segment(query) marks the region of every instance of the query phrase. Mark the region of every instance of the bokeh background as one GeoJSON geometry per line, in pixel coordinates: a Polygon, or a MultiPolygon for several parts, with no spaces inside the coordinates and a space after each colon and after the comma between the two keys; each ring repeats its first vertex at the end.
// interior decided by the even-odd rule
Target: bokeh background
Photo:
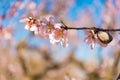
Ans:
{"type": "Polygon", "coordinates": [[[71,27],[92,27],[94,26],[103,28],[107,28],[111,29],[120,28],[120,0],[0,0],[0,80],[115,80],[117,76],[120,72],[120,38],[119,32],[112,32],[111,34],[114,38],[112,42],[106,47],[102,47],[97,44],[96,43],[95,49],[91,50],[90,45],[87,44],[83,41],[86,36],[83,31],[76,31],[74,30],[68,31],[69,46],[67,47],[63,47],[60,45],[54,45],[50,44],[49,40],[44,39],[40,37],[36,37],[33,33],[28,31],[24,29],[25,24],[21,23],[20,24],[20,19],[30,16],[34,17],[38,19],[43,16],[51,14],[63,21],[67,25],[71,27]]]}

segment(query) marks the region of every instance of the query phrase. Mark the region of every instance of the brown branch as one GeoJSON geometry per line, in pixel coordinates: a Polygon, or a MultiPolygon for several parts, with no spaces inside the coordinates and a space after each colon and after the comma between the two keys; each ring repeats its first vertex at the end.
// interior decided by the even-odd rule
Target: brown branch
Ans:
{"type": "Polygon", "coordinates": [[[65,26],[62,26],[60,27],[66,30],[89,30],[102,31],[120,31],[120,29],[106,29],[93,27],[89,28],[90,27],[79,27],[81,28],[69,27],[67,26],[63,24],[65,26]]]}

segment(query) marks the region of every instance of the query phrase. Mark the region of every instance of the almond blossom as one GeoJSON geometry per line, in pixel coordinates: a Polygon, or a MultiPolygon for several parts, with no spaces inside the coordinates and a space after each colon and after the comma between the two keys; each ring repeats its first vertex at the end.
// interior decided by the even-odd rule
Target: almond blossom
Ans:
{"type": "Polygon", "coordinates": [[[55,21],[54,17],[51,15],[49,15],[41,19],[39,23],[39,28],[38,26],[37,30],[34,31],[35,35],[43,37],[47,39],[49,38],[49,34],[51,34],[54,29],[54,25],[55,21]]]}
{"type": "Polygon", "coordinates": [[[26,30],[35,31],[37,28],[36,23],[36,19],[32,18],[33,17],[29,17],[27,18],[21,19],[20,22],[22,22],[26,24],[25,27],[26,30]]]}
{"type": "Polygon", "coordinates": [[[94,30],[87,30],[89,31],[85,31],[85,32],[87,36],[85,39],[85,42],[89,44],[91,43],[91,49],[94,49],[96,43],[100,44],[102,47],[106,47],[108,45],[106,44],[101,42],[98,38],[97,33],[96,34],[94,30]]]}
{"type": "Polygon", "coordinates": [[[36,36],[39,36],[44,38],[47,39],[49,38],[51,43],[54,44],[62,43],[60,44],[63,46],[67,46],[68,44],[67,43],[68,41],[66,37],[67,37],[67,29],[66,31],[63,27],[62,29],[61,26],[65,26],[63,24],[56,19],[55,18],[54,16],[50,15],[47,16],[42,18],[38,20],[31,17],[27,18],[21,20],[22,23],[23,21],[26,25],[25,24],[25,29],[32,31],[33,31],[36,36]]]}
{"type": "Polygon", "coordinates": [[[67,36],[67,31],[64,29],[60,27],[64,25],[60,24],[62,23],[58,23],[54,25],[55,29],[53,30],[52,34],[49,35],[50,41],[52,44],[59,44],[57,43],[61,42],[61,45],[65,47],[69,46],[68,45],[68,39],[66,38],[67,36]]]}

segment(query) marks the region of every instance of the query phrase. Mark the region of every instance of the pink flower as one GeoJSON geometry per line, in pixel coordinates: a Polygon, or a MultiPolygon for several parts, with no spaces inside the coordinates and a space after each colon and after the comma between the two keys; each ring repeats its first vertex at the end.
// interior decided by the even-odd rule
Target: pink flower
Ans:
{"type": "Polygon", "coordinates": [[[36,22],[37,20],[31,17],[26,18],[22,19],[19,21],[22,22],[26,24],[25,27],[26,30],[35,31],[37,29],[36,22]]]}
{"type": "Polygon", "coordinates": [[[62,24],[61,23],[57,23],[54,25],[55,29],[51,32],[53,33],[49,34],[50,41],[52,44],[56,44],[61,43],[62,46],[67,47],[68,45],[68,39],[66,38],[67,36],[67,31],[65,29],[61,28],[62,24]]]}
{"type": "Polygon", "coordinates": [[[54,16],[50,15],[47,16],[41,20],[45,25],[46,23],[46,29],[47,27],[46,31],[47,33],[51,33],[54,28],[55,20],[54,16]]]}
{"type": "Polygon", "coordinates": [[[85,42],[89,44],[91,43],[91,49],[94,49],[96,43],[100,44],[102,47],[106,47],[108,45],[102,42],[98,39],[97,32],[96,34],[94,30],[87,30],[89,31],[85,31],[86,35],[89,35],[85,38],[85,42]]]}
{"type": "Polygon", "coordinates": [[[54,29],[54,25],[55,21],[54,23],[55,20],[53,16],[51,15],[49,15],[41,19],[39,23],[38,22],[39,25],[35,31],[34,30],[35,35],[46,38],[47,40],[49,38],[49,34],[51,34],[54,29]]]}
{"type": "Polygon", "coordinates": [[[51,15],[49,15],[45,17],[40,19],[41,20],[37,20],[31,17],[27,18],[21,20],[21,22],[24,22],[26,24],[25,29],[32,31],[34,31],[34,34],[37,36],[44,37],[42,38],[48,39],[49,38],[51,43],[54,44],[56,44],[61,43],[63,47],[64,46],[65,46],[69,45],[67,43],[68,41],[66,37],[67,33],[67,31],[63,28],[61,28],[61,26],[65,26],[60,22],[56,20],[58,19],[55,19],[55,17],[51,15]]]}

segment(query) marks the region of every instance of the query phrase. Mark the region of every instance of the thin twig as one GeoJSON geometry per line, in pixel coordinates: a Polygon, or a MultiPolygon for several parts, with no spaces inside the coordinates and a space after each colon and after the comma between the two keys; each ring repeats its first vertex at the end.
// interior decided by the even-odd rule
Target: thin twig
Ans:
{"type": "Polygon", "coordinates": [[[67,30],[90,30],[103,31],[120,31],[120,29],[106,29],[93,27],[90,28],[86,27],[74,28],[76,27],[70,27],[64,26],[66,27],[62,26],[60,27],[63,28],[67,30]]]}

